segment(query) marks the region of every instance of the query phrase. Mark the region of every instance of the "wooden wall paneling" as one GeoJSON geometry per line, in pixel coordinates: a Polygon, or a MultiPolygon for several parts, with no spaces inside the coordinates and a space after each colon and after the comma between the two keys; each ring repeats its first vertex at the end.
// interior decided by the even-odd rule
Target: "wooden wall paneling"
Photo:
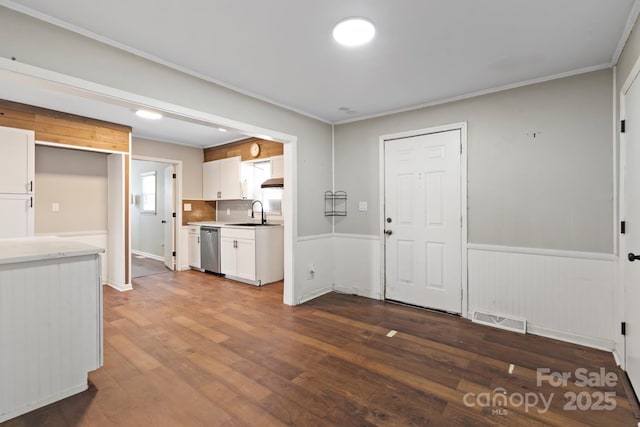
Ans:
{"type": "Polygon", "coordinates": [[[219,146],[208,148],[204,150],[204,160],[205,162],[223,159],[230,157],[240,156],[242,161],[269,158],[274,156],[283,155],[283,144],[258,138],[249,138],[246,139],[219,146]],[[256,157],[252,157],[249,152],[251,144],[255,142],[258,143],[261,149],[260,154],[256,157]]]}
{"type": "Polygon", "coordinates": [[[189,222],[210,221],[216,221],[216,201],[188,200],[182,200],[183,207],[182,224],[184,226],[188,225],[189,222]],[[184,203],[191,203],[191,211],[184,211],[184,203]]]}
{"type": "Polygon", "coordinates": [[[0,100],[0,126],[34,130],[36,140],[95,149],[122,152],[129,152],[129,136],[131,131],[130,127],[103,121],[27,105],[4,100],[0,100]]]}

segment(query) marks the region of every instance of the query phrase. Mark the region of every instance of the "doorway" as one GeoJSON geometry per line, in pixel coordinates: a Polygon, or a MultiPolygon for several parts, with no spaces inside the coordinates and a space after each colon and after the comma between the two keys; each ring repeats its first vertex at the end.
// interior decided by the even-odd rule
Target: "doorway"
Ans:
{"type": "Polygon", "coordinates": [[[466,220],[466,166],[465,147],[466,125],[453,125],[452,126],[384,137],[382,141],[384,156],[384,207],[383,211],[384,247],[384,294],[386,299],[458,314],[463,313],[464,284],[466,284],[466,220]]]}
{"type": "Polygon", "coordinates": [[[159,161],[144,159],[133,159],[131,165],[131,219],[131,277],[141,277],[176,270],[176,255],[177,229],[176,225],[177,165],[166,161],[159,161]]]}

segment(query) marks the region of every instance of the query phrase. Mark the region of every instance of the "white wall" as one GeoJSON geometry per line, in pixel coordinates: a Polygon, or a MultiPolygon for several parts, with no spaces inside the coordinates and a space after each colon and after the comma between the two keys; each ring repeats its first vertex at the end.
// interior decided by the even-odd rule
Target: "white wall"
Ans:
{"type": "Polygon", "coordinates": [[[336,232],[375,235],[379,233],[379,137],[383,135],[466,121],[468,125],[468,189],[469,241],[481,244],[613,253],[612,108],[612,70],[605,70],[472,98],[457,102],[336,126],[335,133],[335,173],[336,189],[348,191],[348,216],[336,221],[336,232]],[[358,212],[358,201],[368,201],[368,212],[358,212]]]}
{"type": "MultiPolygon", "coordinates": [[[[332,126],[322,122],[250,97],[133,55],[118,49],[0,6],[0,58],[16,58],[17,62],[26,64],[172,104],[283,133],[296,136],[295,163],[297,178],[295,185],[297,204],[294,235],[305,236],[321,235],[332,231],[331,220],[324,217],[323,192],[331,188],[332,178],[332,126]]],[[[300,266],[309,261],[302,255],[295,255],[295,272],[300,272],[300,266]]],[[[294,278],[294,293],[298,293],[297,286],[303,279],[296,274],[294,278]]],[[[184,197],[191,197],[186,191],[184,197]]],[[[314,242],[305,246],[314,246],[314,242]]]]}
{"type": "Polygon", "coordinates": [[[200,148],[174,144],[165,142],[154,141],[140,138],[132,138],[132,152],[133,156],[138,156],[178,161],[182,161],[182,182],[177,184],[182,185],[182,195],[183,199],[192,200],[202,200],[202,164],[204,161],[204,150],[200,148]]]}
{"type": "Polygon", "coordinates": [[[335,126],[335,173],[336,189],[348,192],[348,216],[336,219],[333,247],[334,290],[380,298],[383,294],[379,234],[381,228],[379,206],[379,137],[384,135],[466,121],[468,125],[468,240],[472,247],[468,252],[468,314],[478,309],[528,319],[531,332],[606,349],[614,347],[614,315],[615,263],[613,230],[614,218],[612,69],[528,86],[451,103],[335,126]],[[358,212],[358,201],[368,201],[369,211],[358,212]]]}
{"type": "Polygon", "coordinates": [[[14,11],[0,6],[0,36],[4,42],[0,46],[0,57],[8,58],[15,57],[17,61],[174,104],[277,131],[298,137],[297,161],[298,235],[303,236],[321,234],[331,231],[331,223],[324,217],[322,193],[331,188],[331,126],[322,122],[188,75],[14,11]]]}
{"type": "Polygon", "coordinates": [[[39,235],[54,235],[65,239],[83,242],[104,249],[104,253],[100,255],[102,264],[102,282],[107,283],[108,260],[107,227],[107,154],[37,145],[35,149],[35,232],[39,235]],[[52,212],[52,202],[59,203],[59,212],[52,212]]]}
{"type": "Polygon", "coordinates": [[[35,229],[36,234],[87,232],[101,232],[107,230],[107,154],[37,145],[35,152],[35,229]],[[55,201],[59,206],[59,212],[53,212],[51,206],[55,201]]]}

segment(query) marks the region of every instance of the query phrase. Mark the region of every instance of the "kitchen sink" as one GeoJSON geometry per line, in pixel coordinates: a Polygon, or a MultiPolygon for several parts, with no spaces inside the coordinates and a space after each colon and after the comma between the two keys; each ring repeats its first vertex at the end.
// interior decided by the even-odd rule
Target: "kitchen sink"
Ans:
{"type": "Polygon", "coordinates": [[[275,226],[280,224],[269,224],[251,223],[234,223],[232,224],[227,224],[225,225],[236,226],[249,226],[253,227],[260,226],[275,226]]]}

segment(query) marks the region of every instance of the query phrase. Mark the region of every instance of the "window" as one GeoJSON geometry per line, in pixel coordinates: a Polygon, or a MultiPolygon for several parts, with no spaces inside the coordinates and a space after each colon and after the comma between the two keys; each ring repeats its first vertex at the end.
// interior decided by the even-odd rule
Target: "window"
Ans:
{"type": "MultiPolygon", "coordinates": [[[[281,207],[282,189],[275,189],[261,188],[262,183],[271,177],[271,163],[268,159],[267,161],[262,160],[260,161],[254,161],[242,162],[242,178],[244,189],[243,193],[245,194],[247,199],[256,200],[260,200],[263,204],[265,213],[273,215],[281,215],[281,207]]],[[[260,212],[260,208],[258,204],[254,205],[254,212],[260,212]]]]}
{"type": "Polygon", "coordinates": [[[141,213],[156,214],[156,208],[157,204],[156,195],[156,172],[141,173],[141,213]]]}

